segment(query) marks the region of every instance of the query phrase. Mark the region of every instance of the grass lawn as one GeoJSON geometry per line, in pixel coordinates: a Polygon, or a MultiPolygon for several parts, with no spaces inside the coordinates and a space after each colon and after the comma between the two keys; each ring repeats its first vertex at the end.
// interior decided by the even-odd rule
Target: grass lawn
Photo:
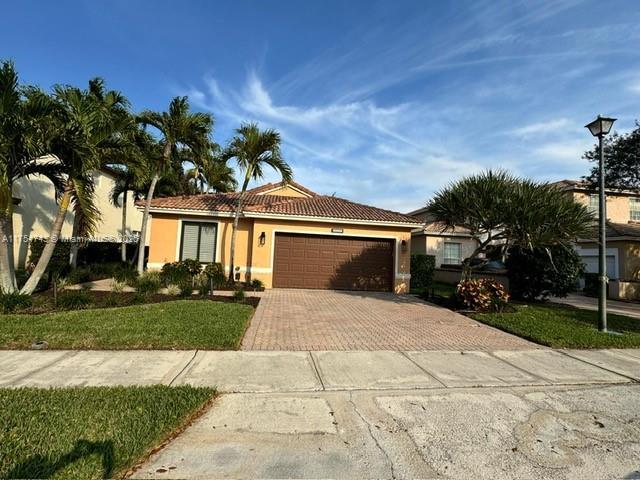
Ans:
{"type": "Polygon", "coordinates": [[[112,478],[121,476],[139,460],[189,422],[214,395],[214,390],[204,388],[155,386],[151,387],[102,387],[55,389],[0,389],[0,478],[112,478]]]}
{"type": "Polygon", "coordinates": [[[513,313],[487,313],[470,315],[475,319],[479,321],[538,343],[556,348],[640,348],[640,320],[629,317],[608,314],[608,328],[624,335],[615,335],[600,333],[597,329],[597,312],[556,305],[542,304],[532,304],[530,305],[515,305],[517,311],[513,313]]]}
{"type": "Polygon", "coordinates": [[[17,349],[29,348],[34,341],[43,340],[48,342],[49,348],[58,349],[207,349],[214,350],[237,349],[254,310],[250,305],[215,302],[208,300],[180,300],[162,303],[138,305],[118,308],[94,309],[51,313],[38,315],[14,314],[0,315],[0,348],[17,349]]]}

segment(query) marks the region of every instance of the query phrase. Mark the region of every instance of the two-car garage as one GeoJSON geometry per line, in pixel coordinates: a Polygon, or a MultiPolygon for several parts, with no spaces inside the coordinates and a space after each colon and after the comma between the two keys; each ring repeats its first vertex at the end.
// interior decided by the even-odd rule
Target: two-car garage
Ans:
{"type": "Polygon", "coordinates": [[[393,289],[394,281],[394,251],[395,243],[393,239],[288,233],[275,233],[275,240],[273,266],[273,288],[297,288],[320,289],[381,291],[389,291],[393,289]]]}

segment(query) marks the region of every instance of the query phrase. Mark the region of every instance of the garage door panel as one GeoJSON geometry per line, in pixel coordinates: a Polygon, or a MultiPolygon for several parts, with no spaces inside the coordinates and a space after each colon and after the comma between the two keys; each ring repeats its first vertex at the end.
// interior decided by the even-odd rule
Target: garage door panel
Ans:
{"type": "Polygon", "coordinates": [[[313,235],[278,233],[276,237],[275,245],[273,283],[274,287],[287,288],[335,289],[390,291],[392,287],[393,277],[393,240],[313,235]]]}

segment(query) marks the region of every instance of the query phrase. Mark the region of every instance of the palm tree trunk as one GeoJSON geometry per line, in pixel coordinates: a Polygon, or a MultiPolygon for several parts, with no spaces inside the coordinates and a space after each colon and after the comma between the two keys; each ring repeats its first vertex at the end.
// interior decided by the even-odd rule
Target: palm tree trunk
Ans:
{"type": "Polygon", "coordinates": [[[137,267],[138,274],[142,274],[144,271],[144,265],[147,227],[151,203],[159,177],[160,176],[156,173],[152,180],[145,200],[145,204],[142,221],[139,244],[137,267]]]}
{"type": "Polygon", "coordinates": [[[17,288],[15,276],[15,270],[13,250],[14,246],[13,232],[12,211],[10,207],[7,212],[0,213],[0,291],[7,293],[14,292],[17,288]]]}
{"type": "Polygon", "coordinates": [[[250,178],[250,169],[248,169],[245,178],[238,200],[234,216],[234,220],[232,228],[232,235],[230,247],[230,257],[229,262],[230,266],[229,275],[229,282],[231,283],[235,282],[234,272],[235,264],[234,266],[235,249],[237,234],[237,232],[240,216],[242,212],[244,197],[250,178]]]}
{"type": "Polygon", "coordinates": [[[79,223],[78,216],[74,214],[74,217],[70,247],[70,254],[69,263],[72,268],[76,268],[77,264],[79,248],[79,242],[78,238],[79,232],[79,223]]]}
{"type": "Polygon", "coordinates": [[[121,242],[121,260],[124,264],[127,260],[127,246],[126,239],[127,217],[127,197],[128,191],[125,189],[123,193],[122,209],[121,242]]]}
{"type": "Polygon", "coordinates": [[[21,290],[21,294],[32,294],[35,290],[46,269],[53,254],[64,224],[65,217],[69,207],[73,185],[71,180],[68,180],[59,204],[57,215],[55,220],[49,237],[36,266],[29,278],[21,290]]]}

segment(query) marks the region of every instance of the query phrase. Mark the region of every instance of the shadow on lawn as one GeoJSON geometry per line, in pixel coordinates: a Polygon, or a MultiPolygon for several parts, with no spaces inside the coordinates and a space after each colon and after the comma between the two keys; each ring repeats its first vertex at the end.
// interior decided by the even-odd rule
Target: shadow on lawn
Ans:
{"type": "Polygon", "coordinates": [[[101,457],[102,461],[102,478],[112,478],[113,474],[114,460],[114,448],[113,441],[109,440],[100,442],[94,442],[81,439],[75,442],[74,448],[71,451],[55,460],[39,455],[34,455],[15,467],[12,471],[8,473],[7,478],[49,478],[69,465],[85,457],[96,455],[101,457]]]}

